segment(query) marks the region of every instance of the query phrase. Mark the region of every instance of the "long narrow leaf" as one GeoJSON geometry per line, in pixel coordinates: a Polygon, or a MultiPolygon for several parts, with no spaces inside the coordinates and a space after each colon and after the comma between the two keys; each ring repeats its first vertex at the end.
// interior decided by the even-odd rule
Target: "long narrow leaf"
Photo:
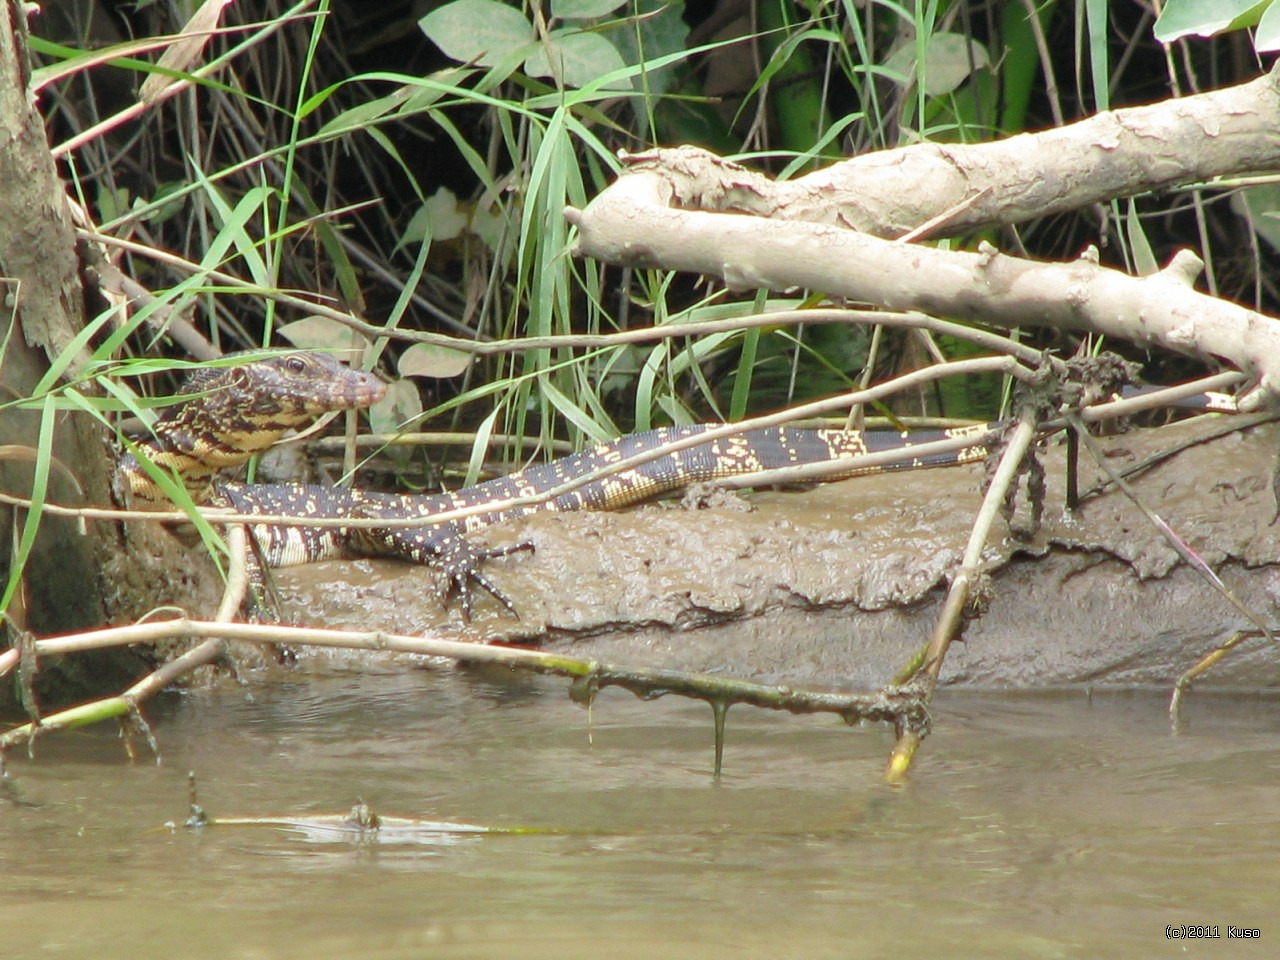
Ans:
{"type": "Polygon", "coordinates": [[[40,524],[47,493],[49,473],[52,454],[56,409],[52,396],[46,396],[43,403],[36,452],[32,486],[29,496],[29,505],[21,522],[22,530],[10,567],[10,575],[0,599],[0,616],[5,613],[21,583],[24,569],[32,551],[40,524]]]}

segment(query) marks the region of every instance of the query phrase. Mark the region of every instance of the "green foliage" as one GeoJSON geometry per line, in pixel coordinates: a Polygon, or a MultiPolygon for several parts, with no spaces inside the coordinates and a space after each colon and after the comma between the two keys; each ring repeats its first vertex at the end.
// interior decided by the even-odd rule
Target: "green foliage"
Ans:
{"type": "MultiPolygon", "coordinates": [[[[650,1],[636,5],[636,18],[603,19],[625,5],[621,2],[561,2],[551,4],[551,18],[564,24],[541,33],[518,9],[497,0],[454,0],[422,16],[418,26],[451,59],[490,67],[522,61],[520,69],[530,78],[550,79],[562,86],[584,88],[608,75],[612,90],[633,90],[638,78],[626,66],[681,51],[686,30],[681,27],[678,5],[650,1]]],[[[646,77],[645,87],[651,95],[664,89],[663,74],[657,70],[646,77]]]]}
{"type": "MultiPolygon", "coordinates": [[[[376,332],[355,341],[366,361],[400,373],[403,381],[371,416],[379,429],[410,428],[449,417],[476,430],[472,472],[485,459],[484,438],[498,432],[581,442],[627,429],[766,409],[831,392],[861,377],[869,361],[881,374],[912,362],[906,354],[870,350],[865,329],[804,326],[716,332],[675,342],[488,352],[466,342],[599,333],[639,326],[706,322],[817,303],[823,291],[737,298],[664,273],[613,269],[575,260],[562,208],[585,204],[617,174],[617,150],[693,141],[789,178],[848,155],[927,139],[972,142],[1069,121],[1144,83],[1165,60],[1147,21],[1120,22],[1129,12],[1104,0],[1002,4],[763,0],[710,27],[682,4],[645,0],[554,0],[548,3],[453,0],[392,23],[379,22],[394,7],[318,4],[320,16],[228,25],[234,34],[212,39],[207,58],[235,58],[236,72],[206,76],[154,67],[155,37],[176,32],[163,4],[135,10],[130,39],[84,52],[61,36],[41,39],[36,83],[51,91],[51,129],[73,128],[81,115],[109,115],[105,104],[86,109],[67,100],[82,73],[134,87],[155,74],[194,80],[195,91],[155,108],[137,156],[166,158],[154,167],[95,140],[73,154],[77,189],[105,233],[128,233],[144,223],[159,248],[186,252],[182,269],[130,251],[123,266],[156,296],[124,317],[105,309],[85,330],[96,363],[166,349],[166,325],[189,314],[212,343],[228,348],[287,340],[335,349],[352,347],[351,332],[314,318],[279,295],[304,290],[366,318],[376,332]],[[456,347],[402,342],[426,329],[461,337],[456,347]],[[415,41],[412,64],[389,37],[415,41]]],[[[1105,225],[1081,216],[982,239],[1042,256],[1072,256],[1104,235],[1108,254],[1138,270],[1162,261],[1173,242],[1157,224],[1163,204],[1142,196],[1103,212],[1105,225]]],[[[1168,0],[1155,29],[1165,43],[1257,22],[1260,45],[1275,5],[1168,0]]],[[[1250,204],[1252,223],[1270,226],[1272,208],[1250,204]]]]}
{"type": "Polygon", "coordinates": [[[1173,0],[1167,0],[1155,25],[1155,37],[1165,45],[1186,37],[1194,36],[1206,38],[1223,32],[1259,26],[1254,46],[1259,52],[1274,50],[1280,30],[1280,13],[1271,13],[1276,5],[1270,0],[1173,0]]]}

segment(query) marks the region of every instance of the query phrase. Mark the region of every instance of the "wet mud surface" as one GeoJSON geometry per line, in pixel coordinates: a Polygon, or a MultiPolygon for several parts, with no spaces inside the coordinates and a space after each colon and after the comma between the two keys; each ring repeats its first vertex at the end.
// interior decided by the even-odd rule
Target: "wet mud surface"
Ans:
{"type": "MultiPolygon", "coordinates": [[[[981,495],[982,468],[973,465],[863,477],[804,490],[710,497],[705,510],[658,503],[619,513],[541,515],[476,535],[493,544],[530,539],[537,552],[491,562],[487,570],[518,605],[518,621],[488,597],[480,598],[471,625],[441,606],[434,572],[390,561],[338,561],[277,572],[285,622],[545,646],[581,657],[849,687],[882,684],[928,639],[950,571],[959,560],[981,495]]],[[[1214,645],[1247,624],[1240,613],[1196,575],[1130,501],[1116,490],[1091,498],[1072,516],[1063,511],[1063,453],[1059,447],[1046,455],[1050,486],[1041,530],[1030,542],[1020,541],[998,520],[988,551],[991,576],[986,611],[949,655],[943,679],[968,685],[1031,687],[1075,683],[1166,686],[1214,645]]],[[[1270,486],[1280,427],[1270,424],[1188,449],[1132,481],[1139,492],[1250,608],[1271,620],[1280,597],[1280,526],[1270,524],[1276,509],[1270,486]]],[[[1280,686],[1280,658],[1261,641],[1250,642],[1213,671],[1205,685],[1280,686]]],[[[1208,424],[1193,422],[1103,440],[1117,469],[1208,431],[1208,424]]],[[[1098,471],[1082,452],[1081,487],[1086,488],[1098,471]]]]}

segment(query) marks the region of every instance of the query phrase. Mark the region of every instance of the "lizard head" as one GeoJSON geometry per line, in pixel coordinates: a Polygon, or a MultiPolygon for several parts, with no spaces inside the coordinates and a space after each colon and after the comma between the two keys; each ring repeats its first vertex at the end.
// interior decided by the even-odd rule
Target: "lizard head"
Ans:
{"type": "MultiPolygon", "coordinates": [[[[291,352],[228,366],[199,368],[190,373],[177,393],[191,398],[168,408],[153,426],[154,436],[139,445],[140,451],[157,465],[174,470],[193,493],[206,489],[217,472],[241,465],[291,431],[305,429],[326,413],[371,406],[386,395],[386,384],[372,374],[348,368],[327,354],[311,352],[291,352]]],[[[125,462],[135,493],[147,498],[149,483],[135,463],[125,462]]]]}

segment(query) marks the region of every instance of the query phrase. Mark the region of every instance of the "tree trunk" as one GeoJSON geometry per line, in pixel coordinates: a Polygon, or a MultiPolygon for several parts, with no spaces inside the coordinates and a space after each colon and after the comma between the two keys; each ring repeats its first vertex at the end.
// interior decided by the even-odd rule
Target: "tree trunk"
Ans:
{"type": "MultiPolygon", "coordinates": [[[[3,302],[0,325],[0,404],[31,396],[53,358],[72,348],[74,337],[85,326],[86,306],[74,231],[63,186],[50,153],[44,125],[30,94],[26,15],[36,7],[13,0],[0,0],[0,288],[3,302]]],[[[90,522],[84,528],[74,519],[43,514],[37,538],[22,575],[24,584],[8,606],[6,628],[12,636],[15,627],[42,635],[73,630],[134,617],[155,605],[166,592],[190,600],[202,565],[177,556],[164,533],[152,530],[126,536],[118,523],[90,522]]],[[[56,415],[52,452],[57,465],[50,475],[47,500],[65,504],[111,505],[114,458],[103,429],[89,417],[64,411],[56,415]]],[[[38,446],[42,415],[39,410],[0,409],[0,491],[29,498],[34,477],[30,458],[38,446]]],[[[10,580],[26,516],[20,508],[0,507],[0,595],[10,580]]],[[[121,669],[136,672],[138,665],[128,657],[102,657],[87,667],[89,685],[108,684],[121,669]]]]}

